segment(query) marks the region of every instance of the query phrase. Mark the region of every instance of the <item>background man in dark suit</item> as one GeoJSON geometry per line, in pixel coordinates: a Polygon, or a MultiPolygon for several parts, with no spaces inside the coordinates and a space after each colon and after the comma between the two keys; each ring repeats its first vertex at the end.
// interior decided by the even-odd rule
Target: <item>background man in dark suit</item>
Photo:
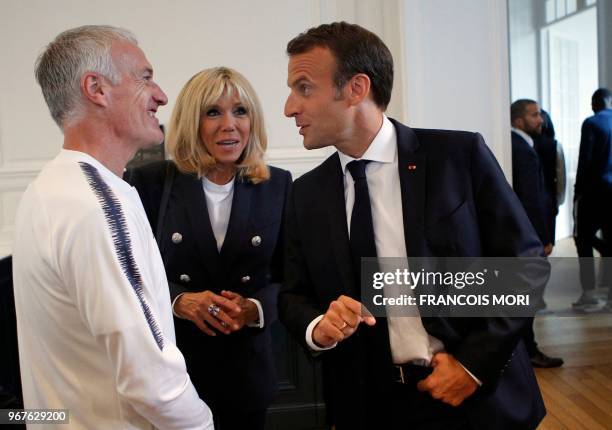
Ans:
{"type": "MultiPolygon", "coordinates": [[[[575,308],[584,309],[599,303],[594,295],[595,281],[593,258],[593,249],[597,231],[602,230],[604,241],[600,251],[603,257],[612,257],[610,241],[612,234],[612,98],[612,92],[605,88],[600,88],[592,95],[592,108],[595,114],[584,121],[582,126],[578,165],[576,177],[574,201],[575,209],[575,241],[579,257],[590,257],[580,259],[580,278],[583,292],[578,301],[574,304],[575,308]]],[[[612,289],[610,289],[606,310],[612,310],[612,289]]]]}
{"type": "Polygon", "coordinates": [[[335,22],[311,29],[289,42],[288,84],[291,90],[285,106],[285,115],[294,117],[307,149],[335,146],[338,152],[296,181],[287,205],[287,236],[285,282],[279,296],[279,316],[295,337],[309,350],[318,352],[323,360],[324,392],[329,420],[337,429],[393,428],[535,428],[545,413],[540,393],[521,341],[526,319],[486,318],[375,318],[361,312],[359,277],[360,257],[479,256],[541,255],[543,249],[521,206],[479,133],[411,129],[383,115],[390,98],[393,79],[393,60],[387,47],[376,35],[356,25],[335,22]]]}
{"type": "MultiPolygon", "coordinates": [[[[538,103],[528,99],[520,99],[511,104],[512,138],[512,170],[513,188],[524,208],[542,243],[546,244],[544,248],[546,256],[550,254],[553,248],[553,237],[554,233],[550,230],[551,226],[550,218],[554,216],[552,212],[552,197],[545,184],[543,169],[539,154],[535,150],[535,136],[541,136],[543,120],[538,103]]],[[[538,349],[533,328],[533,318],[526,329],[524,341],[531,362],[534,367],[542,367],[547,368],[560,366],[564,363],[561,358],[549,357],[538,349]]],[[[547,140],[542,144],[549,144],[547,140]]],[[[556,157],[556,149],[553,149],[556,157]]]]}
{"type": "Polygon", "coordinates": [[[521,99],[514,102],[511,107],[512,135],[513,177],[513,187],[541,241],[545,246],[545,254],[548,255],[553,251],[552,236],[547,224],[547,207],[548,193],[545,187],[542,168],[539,156],[534,147],[534,140],[532,135],[540,135],[543,122],[537,102],[527,99],[521,99]]]}

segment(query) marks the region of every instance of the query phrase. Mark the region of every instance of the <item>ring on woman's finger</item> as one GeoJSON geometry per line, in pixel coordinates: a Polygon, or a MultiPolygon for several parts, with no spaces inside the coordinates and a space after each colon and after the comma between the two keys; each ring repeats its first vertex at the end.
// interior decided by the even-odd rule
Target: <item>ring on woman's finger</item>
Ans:
{"type": "Polygon", "coordinates": [[[229,325],[224,321],[220,321],[221,326],[225,328],[229,325]]]}
{"type": "Polygon", "coordinates": [[[343,323],[341,327],[339,327],[339,330],[341,330],[345,329],[348,325],[346,321],[343,321],[343,323]]]}
{"type": "Polygon", "coordinates": [[[210,304],[208,307],[208,311],[212,316],[217,317],[217,316],[220,312],[220,307],[214,304],[210,304]]]}

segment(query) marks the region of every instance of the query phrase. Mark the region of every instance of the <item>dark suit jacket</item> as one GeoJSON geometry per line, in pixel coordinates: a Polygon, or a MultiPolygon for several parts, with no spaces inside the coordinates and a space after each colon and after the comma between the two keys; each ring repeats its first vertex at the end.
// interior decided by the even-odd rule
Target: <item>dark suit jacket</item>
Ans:
{"type": "Polygon", "coordinates": [[[525,209],[527,215],[543,244],[552,243],[552,239],[547,222],[547,194],[545,188],[543,173],[539,157],[536,151],[518,134],[512,131],[512,165],[513,187],[514,191],[525,209]]]}
{"type": "MultiPolygon", "coordinates": [[[[541,245],[520,203],[506,181],[495,159],[477,133],[411,129],[392,120],[397,132],[405,239],[408,257],[433,256],[502,256],[533,255],[541,253],[541,245]],[[413,163],[417,169],[407,169],[413,163]]],[[[295,338],[305,344],[306,325],[327,310],[329,303],[342,294],[356,297],[346,218],[343,178],[338,155],[334,154],[318,167],[296,180],[287,207],[285,282],[279,296],[279,315],[295,338]]],[[[521,340],[525,319],[461,318],[421,318],[427,332],[443,341],[446,349],[484,383],[465,404],[471,424],[476,428],[514,429],[535,427],[545,413],[539,390],[521,340]]],[[[364,428],[368,421],[384,419],[385,414],[403,412],[387,410],[376,398],[378,381],[390,382],[392,365],[388,336],[371,336],[371,330],[386,329],[385,319],[380,319],[373,329],[362,324],[355,334],[331,350],[322,352],[325,394],[329,417],[339,430],[364,428]]]]}
{"type": "Polygon", "coordinates": [[[557,170],[557,156],[558,158],[557,148],[558,142],[553,138],[540,134],[542,135],[532,136],[534,141],[534,148],[539,158],[543,178],[545,207],[545,222],[551,243],[555,244],[556,217],[558,213],[557,189],[558,185],[557,170]]]}
{"type": "Polygon", "coordinates": [[[612,197],[612,109],[604,109],[584,121],[582,127],[578,166],[576,176],[575,195],[595,199],[602,199],[612,197]]]}
{"type": "MultiPolygon", "coordinates": [[[[170,287],[171,300],[181,293],[208,290],[218,294],[223,290],[232,290],[244,296],[258,299],[263,307],[265,327],[261,329],[246,327],[236,333],[211,337],[204,334],[191,321],[175,318],[177,345],[185,357],[189,374],[200,395],[214,410],[219,407],[241,410],[258,410],[266,408],[277,394],[277,383],[271,347],[270,326],[277,318],[276,301],[279,283],[282,279],[282,221],[285,203],[291,182],[291,173],[270,166],[271,179],[258,185],[236,178],[229,224],[223,246],[219,252],[209,219],[202,182],[197,176],[176,172],[163,224],[160,247],[170,287]],[[172,242],[173,233],[180,233],[182,240],[178,243],[172,242]],[[261,238],[260,245],[252,239],[257,236],[261,238]]],[[[150,164],[127,174],[128,180],[137,188],[153,230],[156,228],[159,208],[168,162],[150,164]]]]}

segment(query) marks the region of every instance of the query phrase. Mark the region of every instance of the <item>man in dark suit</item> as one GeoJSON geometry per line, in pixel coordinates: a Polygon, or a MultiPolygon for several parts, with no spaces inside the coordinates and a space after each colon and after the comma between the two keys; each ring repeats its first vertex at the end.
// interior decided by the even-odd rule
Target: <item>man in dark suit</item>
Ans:
{"type": "Polygon", "coordinates": [[[289,42],[288,84],[291,90],[285,106],[285,115],[294,118],[307,149],[334,146],[338,151],[319,166],[296,181],[287,204],[285,283],[279,296],[279,315],[290,331],[307,349],[321,356],[323,362],[324,392],[329,421],[336,429],[385,428],[489,428],[508,429],[535,428],[546,412],[521,339],[525,318],[377,318],[362,312],[359,289],[360,257],[416,257],[439,256],[499,256],[540,255],[543,249],[521,206],[479,133],[411,129],[383,115],[390,98],[393,79],[393,60],[387,47],[376,35],[356,25],[335,22],[311,29],[289,42]]]}
{"type": "MultiPolygon", "coordinates": [[[[612,92],[604,87],[594,91],[592,98],[592,109],[595,114],[584,121],[582,126],[578,165],[577,169],[574,200],[575,210],[575,240],[578,256],[588,258],[580,258],[580,278],[583,292],[579,300],[572,306],[579,309],[587,309],[591,306],[598,304],[598,300],[593,294],[595,286],[595,279],[593,258],[593,248],[595,244],[597,231],[601,229],[604,240],[600,250],[603,257],[612,257],[612,251],[610,241],[612,234],[612,92]]],[[[612,289],[611,287],[605,310],[612,310],[612,289]]]]}
{"type": "MultiPolygon", "coordinates": [[[[544,177],[543,164],[535,148],[535,136],[541,136],[543,120],[538,103],[529,99],[520,99],[511,104],[512,140],[512,171],[513,187],[541,241],[544,245],[545,255],[550,255],[553,248],[553,233],[551,229],[552,205],[551,201],[552,197],[546,187],[544,177]]],[[[533,328],[533,318],[526,329],[524,340],[528,355],[533,366],[546,368],[562,366],[563,362],[561,358],[548,356],[538,349],[533,328]]],[[[543,140],[543,145],[549,142],[543,140]]]]}
{"type": "Polygon", "coordinates": [[[545,254],[549,256],[553,249],[552,236],[547,223],[547,201],[549,197],[545,186],[542,165],[540,158],[534,147],[533,135],[540,135],[543,121],[538,103],[528,99],[521,99],[514,102],[511,107],[512,134],[513,188],[524,208],[541,241],[545,246],[545,254]]]}

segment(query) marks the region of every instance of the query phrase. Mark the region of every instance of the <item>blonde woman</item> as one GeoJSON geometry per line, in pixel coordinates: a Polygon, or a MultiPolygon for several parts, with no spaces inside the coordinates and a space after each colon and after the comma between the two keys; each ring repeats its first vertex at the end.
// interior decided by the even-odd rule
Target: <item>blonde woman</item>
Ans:
{"type": "Polygon", "coordinates": [[[290,172],[265,165],[263,158],[267,144],[264,122],[260,105],[252,86],[239,72],[222,67],[201,71],[189,80],[180,93],[170,121],[167,140],[172,161],[152,164],[128,173],[128,179],[138,190],[159,244],[169,283],[175,321],[177,344],[185,356],[188,371],[199,394],[212,409],[217,429],[263,429],[266,410],[276,394],[277,384],[271,346],[270,327],[276,316],[276,299],[279,283],[282,279],[282,244],[280,238],[285,201],[291,182],[290,172]]]}

